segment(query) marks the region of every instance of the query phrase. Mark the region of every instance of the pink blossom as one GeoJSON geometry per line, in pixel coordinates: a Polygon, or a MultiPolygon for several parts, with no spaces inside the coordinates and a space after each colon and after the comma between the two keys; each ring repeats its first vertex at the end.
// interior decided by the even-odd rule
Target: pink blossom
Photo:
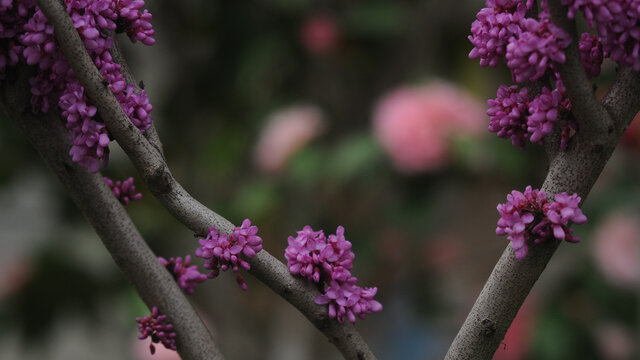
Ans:
{"type": "Polygon", "coordinates": [[[325,126],[325,121],[322,113],[320,109],[311,105],[298,105],[283,109],[271,115],[266,121],[266,125],[262,131],[254,151],[254,161],[257,167],[262,171],[268,173],[277,173],[283,168],[290,157],[306,144],[316,137],[323,133],[325,126]]]}
{"type": "Polygon", "coordinates": [[[638,214],[618,213],[610,216],[601,223],[595,233],[592,250],[596,263],[602,272],[606,279],[615,285],[628,288],[636,288],[640,283],[640,264],[638,260],[640,257],[640,228],[638,214]]]}
{"type": "Polygon", "coordinates": [[[310,53],[319,54],[327,53],[332,51],[337,47],[339,39],[339,28],[334,18],[328,15],[315,15],[305,21],[300,30],[300,39],[303,45],[310,53]]]}
{"type": "Polygon", "coordinates": [[[486,118],[482,106],[476,99],[453,85],[440,82],[418,87],[407,86],[399,88],[384,96],[375,109],[373,119],[375,134],[385,151],[389,154],[398,170],[408,173],[435,170],[443,166],[449,157],[451,138],[458,135],[477,136],[484,131],[486,118]]]}

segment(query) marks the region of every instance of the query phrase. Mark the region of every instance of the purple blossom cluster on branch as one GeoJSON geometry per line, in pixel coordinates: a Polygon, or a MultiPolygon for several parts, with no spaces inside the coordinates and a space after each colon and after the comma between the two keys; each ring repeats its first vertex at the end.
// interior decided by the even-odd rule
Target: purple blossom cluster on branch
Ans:
{"type": "Polygon", "coordinates": [[[105,181],[116,197],[123,205],[127,205],[130,202],[138,200],[142,198],[142,193],[136,193],[135,185],[133,185],[134,179],[131,177],[124,181],[115,181],[115,182],[107,177],[103,177],[105,181]]]}
{"type": "MultiPolygon", "coordinates": [[[[73,144],[70,153],[73,161],[95,172],[108,163],[110,136],[94,105],[90,103],[84,91],[64,57],[57,43],[52,26],[33,0],[5,0],[0,2],[0,81],[6,76],[7,67],[23,62],[38,68],[38,72],[30,79],[32,109],[34,113],[53,111],[60,111],[66,123],[73,144]]],[[[113,33],[125,32],[133,42],[139,41],[146,45],[152,45],[155,41],[153,37],[154,31],[150,23],[151,15],[147,10],[142,10],[145,4],[142,0],[65,0],[64,5],[88,52],[103,77],[105,82],[135,126],[144,132],[150,125],[152,120],[150,114],[152,107],[144,90],[136,92],[134,84],[128,84],[120,71],[122,67],[113,60],[110,52],[113,45],[113,33]]]]}
{"type": "Polygon", "coordinates": [[[589,28],[597,30],[599,43],[601,41],[604,57],[609,58],[624,66],[630,66],[636,71],[640,71],[640,1],[636,0],[561,0],[562,4],[568,6],[568,17],[573,19],[578,11],[581,11],[589,28]]]}
{"type": "Polygon", "coordinates": [[[352,244],[344,238],[344,227],[338,226],[335,235],[331,235],[327,238],[322,230],[314,231],[310,226],[306,226],[298,232],[296,237],[289,236],[285,254],[290,272],[295,275],[300,275],[318,284],[323,294],[314,299],[317,304],[322,305],[328,304],[329,316],[336,319],[341,323],[346,319],[353,323],[356,321],[356,316],[362,319],[368,314],[382,310],[382,305],[377,301],[373,299],[377,291],[377,287],[363,288],[357,285],[357,278],[351,275],[355,255],[351,250],[352,244]]]}
{"type": "Polygon", "coordinates": [[[175,343],[176,334],[173,330],[173,325],[169,323],[165,324],[166,319],[166,315],[161,315],[158,310],[158,308],[154,306],[150,315],[136,318],[136,322],[138,322],[138,327],[140,332],[139,339],[143,340],[149,337],[151,338],[150,349],[151,354],[155,353],[155,344],[161,343],[166,348],[172,350],[177,350],[175,343]]]}
{"type": "Polygon", "coordinates": [[[191,258],[190,255],[186,255],[183,262],[182,257],[171,258],[168,260],[162,257],[157,258],[173,276],[176,280],[180,288],[188,295],[192,295],[196,286],[208,279],[207,275],[199,273],[197,265],[190,265],[191,258]]]}
{"type": "Polygon", "coordinates": [[[207,236],[203,239],[198,239],[201,247],[195,250],[195,255],[206,260],[204,267],[212,271],[207,275],[210,279],[219,276],[220,270],[224,271],[231,269],[238,274],[236,278],[238,284],[243,290],[247,290],[247,286],[242,275],[238,273],[240,268],[250,270],[250,265],[243,257],[250,258],[254,257],[256,253],[262,250],[262,241],[261,237],[257,235],[258,230],[258,226],[252,226],[249,219],[245,219],[240,227],[236,227],[230,235],[220,233],[217,228],[211,227],[207,236]]]}
{"type": "Polygon", "coordinates": [[[525,257],[529,248],[533,244],[548,241],[552,239],[563,240],[570,242],[579,242],[579,238],[572,235],[573,231],[570,227],[571,224],[583,224],[588,220],[578,207],[581,199],[577,194],[569,195],[565,193],[555,194],[555,201],[549,201],[544,190],[533,189],[528,185],[523,193],[514,189],[507,197],[507,202],[496,206],[501,217],[497,222],[496,235],[507,235],[515,252],[516,258],[521,259],[525,257]]]}
{"type": "MultiPolygon", "coordinates": [[[[500,137],[511,139],[513,145],[524,149],[527,139],[533,143],[542,144],[544,137],[552,133],[555,126],[559,123],[563,125],[561,146],[564,151],[570,138],[578,129],[577,122],[571,116],[571,105],[557,70],[557,65],[566,62],[564,50],[573,40],[566,32],[551,22],[546,2],[541,0],[541,11],[534,17],[527,16],[537,7],[536,1],[506,0],[486,0],[486,8],[481,9],[471,27],[471,34],[468,38],[474,46],[469,55],[470,59],[480,59],[480,66],[496,66],[503,56],[515,83],[520,84],[541,80],[543,85],[539,94],[531,94],[515,85],[499,87],[496,98],[488,100],[490,122],[489,129],[500,137]]],[[[598,76],[604,58],[609,57],[623,64],[630,64],[623,55],[613,57],[613,44],[629,46],[629,37],[634,38],[640,37],[640,31],[623,31],[620,24],[636,24],[638,19],[621,21],[622,15],[616,17],[610,14],[617,14],[618,8],[629,9],[634,1],[640,5],[639,0],[615,1],[610,2],[579,0],[563,0],[563,4],[571,4],[568,16],[572,18],[577,10],[589,12],[595,9],[602,12],[608,9],[609,16],[584,14],[593,28],[593,19],[613,19],[608,22],[608,27],[598,26],[598,36],[583,32],[578,42],[583,64],[588,77],[598,76]],[[614,40],[606,41],[614,30],[622,33],[614,40]]],[[[638,59],[638,49],[630,52],[638,59]]]]}

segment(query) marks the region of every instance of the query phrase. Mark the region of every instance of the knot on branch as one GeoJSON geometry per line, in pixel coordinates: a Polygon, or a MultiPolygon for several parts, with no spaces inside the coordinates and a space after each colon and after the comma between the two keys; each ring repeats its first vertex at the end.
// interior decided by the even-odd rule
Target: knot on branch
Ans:
{"type": "Polygon", "coordinates": [[[495,323],[491,320],[487,318],[486,318],[480,321],[481,328],[481,335],[485,337],[489,337],[493,335],[496,331],[496,327],[495,323]]]}

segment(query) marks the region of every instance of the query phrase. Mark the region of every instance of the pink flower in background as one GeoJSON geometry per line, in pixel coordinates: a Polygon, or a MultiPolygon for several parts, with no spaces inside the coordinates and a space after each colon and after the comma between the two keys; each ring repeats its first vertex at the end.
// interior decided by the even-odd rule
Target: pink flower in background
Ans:
{"type": "Polygon", "coordinates": [[[640,223],[637,215],[626,213],[618,213],[610,216],[601,223],[595,233],[592,250],[596,262],[606,279],[612,283],[619,286],[633,289],[640,285],[640,251],[640,223]]]}
{"type": "Polygon", "coordinates": [[[292,155],[314,138],[322,134],[325,128],[325,121],[322,113],[320,109],[314,106],[308,105],[299,105],[283,109],[271,115],[266,121],[266,125],[262,131],[254,152],[254,161],[258,168],[264,172],[269,173],[276,173],[281,170],[292,155]]]}
{"type": "Polygon", "coordinates": [[[339,39],[339,28],[334,18],[328,15],[314,15],[303,24],[300,30],[300,39],[304,47],[310,52],[316,54],[321,54],[331,52],[337,47],[339,39]]]}
{"type": "Polygon", "coordinates": [[[467,93],[451,84],[439,83],[418,87],[402,87],[393,91],[381,100],[374,111],[373,119],[374,131],[383,148],[391,157],[395,166],[401,171],[408,173],[435,170],[443,166],[449,158],[451,138],[458,135],[469,136],[477,136],[485,131],[486,125],[486,118],[482,104],[467,93]]]}

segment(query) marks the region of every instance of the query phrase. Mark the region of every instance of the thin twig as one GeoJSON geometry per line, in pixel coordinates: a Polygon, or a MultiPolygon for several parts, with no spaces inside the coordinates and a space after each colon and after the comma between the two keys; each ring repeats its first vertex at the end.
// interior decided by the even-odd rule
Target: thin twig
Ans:
{"type": "MultiPolygon", "coordinates": [[[[91,101],[97,108],[109,131],[127,154],[153,194],[173,216],[196,234],[206,234],[211,226],[215,226],[222,232],[229,233],[234,229],[234,225],[193,198],[173,177],[164,159],[159,152],[132,124],[109,89],[102,84],[103,79],[87,53],[71,20],[57,0],[36,0],[38,5],[54,27],[56,38],[66,58],[91,101]]],[[[353,325],[347,323],[341,324],[334,319],[329,318],[327,308],[316,305],[312,300],[320,293],[305,280],[291,276],[285,265],[269,254],[266,250],[261,250],[250,262],[251,268],[250,272],[299,310],[304,315],[333,343],[346,359],[375,359],[374,355],[353,325]]]]}

